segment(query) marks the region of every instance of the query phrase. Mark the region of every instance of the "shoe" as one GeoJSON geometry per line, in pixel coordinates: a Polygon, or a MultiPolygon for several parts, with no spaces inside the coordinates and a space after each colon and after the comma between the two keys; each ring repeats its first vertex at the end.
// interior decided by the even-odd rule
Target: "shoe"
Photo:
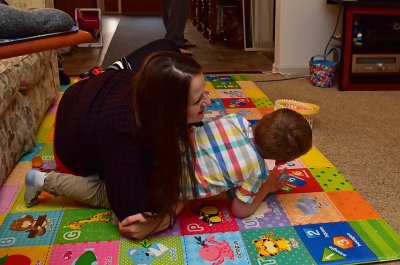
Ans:
{"type": "Polygon", "coordinates": [[[71,82],[70,77],[63,72],[65,71],[59,70],[59,75],[60,85],[69,85],[71,82]]]}
{"type": "Polygon", "coordinates": [[[26,186],[24,198],[26,206],[29,208],[36,204],[38,200],[38,196],[40,195],[43,190],[43,183],[41,184],[39,183],[44,182],[38,179],[42,177],[38,174],[46,174],[32,169],[27,174],[25,178],[25,186],[26,186]]]}
{"type": "Polygon", "coordinates": [[[178,49],[180,50],[180,53],[191,56],[192,55],[194,54],[190,51],[186,49],[182,48],[178,49]]]}
{"type": "Polygon", "coordinates": [[[104,72],[104,70],[100,67],[94,67],[90,69],[88,70],[90,71],[83,73],[79,74],[79,78],[84,79],[96,76],[104,72]]]}
{"type": "Polygon", "coordinates": [[[184,44],[185,48],[188,47],[186,48],[192,47],[196,47],[197,46],[196,43],[193,42],[188,40],[189,39],[184,39],[184,44]]]}

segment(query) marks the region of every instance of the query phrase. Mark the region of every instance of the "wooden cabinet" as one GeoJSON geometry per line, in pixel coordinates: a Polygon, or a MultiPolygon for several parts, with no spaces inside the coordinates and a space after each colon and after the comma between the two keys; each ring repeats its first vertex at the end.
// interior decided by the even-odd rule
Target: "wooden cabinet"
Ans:
{"type": "Polygon", "coordinates": [[[137,15],[160,15],[162,12],[162,0],[121,0],[121,12],[122,14],[137,15]]]}
{"type": "Polygon", "coordinates": [[[344,5],[344,21],[342,47],[342,71],[339,86],[339,90],[400,90],[400,3],[380,1],[337,1],[344,5]]]}
{"type": "Polygon", "coordinates": [[[243,37],[242,0],[191,0],[191,16],[193,25],[197,28],[198,31],[202,32],[204,37],[209,40],[212,45],[219,41],[225,41],[230,46],[237,48],[243,48],[243,37]]]}
{"type": "Polygon", "coordinates": [[[75,17],[75,9],[78,8],[97,8],[97,0],[54,0],[54,7],[63,11],[67,13],[73,18],[75,17]]]}
{"type": "Polygon", "coordinates": [[[110,0],[103,0],[104,6],[104,13],[120,13],[119,2],[120,1],[110,0]]]}

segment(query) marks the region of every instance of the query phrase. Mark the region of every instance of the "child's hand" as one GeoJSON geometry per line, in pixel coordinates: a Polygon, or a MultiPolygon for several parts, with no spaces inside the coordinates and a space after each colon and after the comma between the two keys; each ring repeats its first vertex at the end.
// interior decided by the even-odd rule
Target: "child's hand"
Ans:
{"type": "Polygon", "coordinates": [[[278,170],[278,166],[275,166],[269,173],[269,177],[265,182],[269,189],[269,193],[277,191],[285,186],[285,181],[288,176],[285,176],[285,177],[281,179],[281,175],[285,172],[286,168],[287,167],[284,167],[280,170],[278,170]]]}

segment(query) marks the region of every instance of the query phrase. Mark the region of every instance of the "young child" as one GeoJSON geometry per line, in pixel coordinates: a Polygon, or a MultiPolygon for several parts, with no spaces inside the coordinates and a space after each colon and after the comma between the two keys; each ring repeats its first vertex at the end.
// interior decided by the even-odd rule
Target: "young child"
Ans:
{"type": "MultiPolygon", "coordinates": [[[[272,159],[278,161],[290,161],[306,153],[312,146],[312,132],[308,123],[301,114],[289,109],[280,109],[264,116],[253,129],[249,123],[242,115],[231,114],[193,129],[193,139],[195,154],[195,171],[198,184],[196,188],[198,198],[210,197],[222,193],[228,189],[235,188],[235,196],[232,202],[231,212],[235,217],[244,218],[254,213],[267,194],[276,191],[282,187],[281,173],[274,168],[270,174],[264,159],[272,159]]],[[[189,199],[192,191],[186,190],[189,199]]]]}

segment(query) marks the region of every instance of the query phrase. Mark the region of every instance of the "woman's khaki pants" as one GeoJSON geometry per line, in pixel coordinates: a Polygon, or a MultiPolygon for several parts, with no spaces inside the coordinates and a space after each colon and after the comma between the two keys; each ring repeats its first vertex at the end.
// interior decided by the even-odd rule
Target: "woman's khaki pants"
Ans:
{"type": "Polygon", "coordinates": [[[110,209],[105,185],[104,181],[98,179],[98,175],[96,175],[85,177],[51,171],[47,175],[44,182],[43,189],[47,192],[55,196],[63,196],[86,204],[90,206],[106,208],[110,209]]]}

